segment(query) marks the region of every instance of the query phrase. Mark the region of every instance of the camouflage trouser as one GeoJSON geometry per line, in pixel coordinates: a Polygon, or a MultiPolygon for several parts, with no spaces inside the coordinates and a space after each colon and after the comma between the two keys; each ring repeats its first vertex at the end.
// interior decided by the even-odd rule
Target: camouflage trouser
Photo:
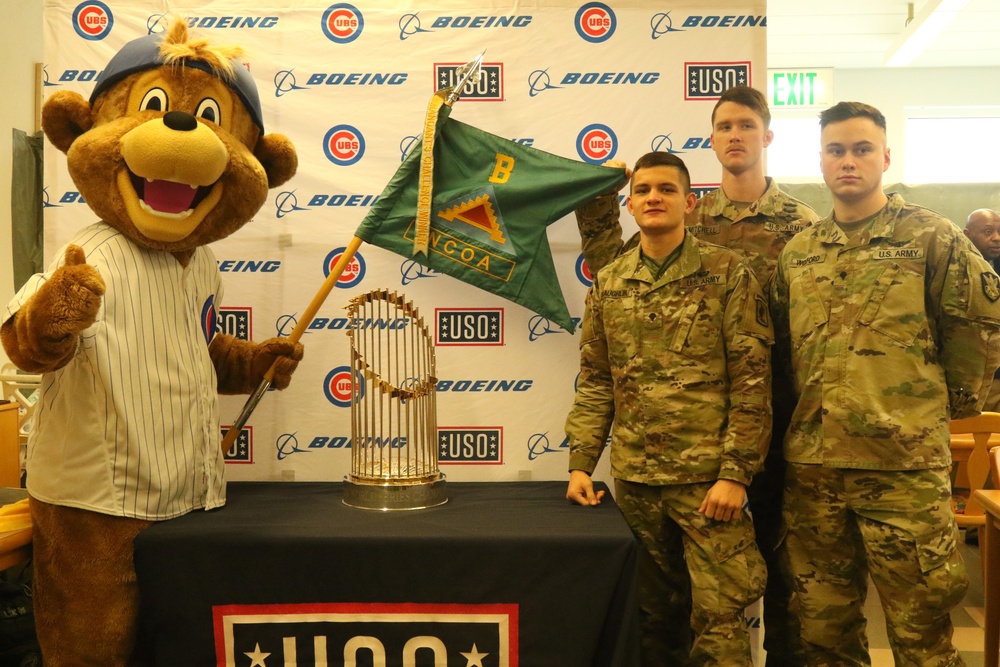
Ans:
{"type": "Polygon", "coordinates": [[[767,571],[767,584],[763,596],[762,614],[764,625],[764,638],[763,645],[766,652],[766,667],[805,667],[806,663],[800,640],[800,631],[796,605],[793,594],[794,585],[788,565],[785,551],[782,515],[782,507],[785,464],[782,457],[782,451],[778,450],[778,458],[767,457],[764,469],[755,476],[748,490],[748,499],[756,537],[756,543],[764,559],[767,571]]]}
{"type": "Polygon", "coordinates": [[[967,574],[957,547],[957,527],[950,505],[950,481],[947,469],[904,471],[843,470],[789,463],[786,481],[784,515],[787,525],[787,553],[796,584],[804,649],[810,667],[870,666],[864,609],[869,573],[878,591],[885,615],[888,637],[897,667],[945,667],[965,665],[951,641],[953,628],[949,612],[962,600],[968,586],[967,574]]]}
{"type": "Polygon", "coordinates": [[[682,485],[652,486],[616,480],[616,500],[639,543],[639,594],[643,667],[675,667],[713,665],[728,667],[752,666],[749,637],[744,618],[744,609],[762,595],[766,577],[764,563],[755,544],[752,523],[745,513],[729,523],[704,518],[697,510],[713,482],[682,485]]]}

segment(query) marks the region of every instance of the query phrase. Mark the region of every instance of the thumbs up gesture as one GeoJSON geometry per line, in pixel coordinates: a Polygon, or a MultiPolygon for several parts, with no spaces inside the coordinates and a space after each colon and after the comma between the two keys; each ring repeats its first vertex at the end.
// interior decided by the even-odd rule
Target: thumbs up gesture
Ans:
{"type": "Polygon", "coordinates": [[[79,334],[93,324],[100,309],[105,285],[98,271],[87,263],[82,248],[71,244],[66,250],[64,262],[3,327],[2,334],[4,349],[19,368],[29,372],[50,372],[64,366],[75,353],[79,334]]]}

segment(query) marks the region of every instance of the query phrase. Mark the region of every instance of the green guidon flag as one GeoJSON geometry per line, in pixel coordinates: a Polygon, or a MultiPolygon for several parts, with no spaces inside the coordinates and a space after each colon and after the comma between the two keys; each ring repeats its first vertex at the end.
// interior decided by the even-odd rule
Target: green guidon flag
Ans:
{"type": "Polygon", "coordinates": [[[430,268],[476,286],[528,308],[571,332],[573,325],[559,285],[546,234],[546,227],[602,192],[607,192],[624,182],[624,170],[583,163],[520,145],[449,118],[450,106],[432,102],[422,147],[415,148],[406,158],[355,233],[362,240],[410,258],[430,268]]]}

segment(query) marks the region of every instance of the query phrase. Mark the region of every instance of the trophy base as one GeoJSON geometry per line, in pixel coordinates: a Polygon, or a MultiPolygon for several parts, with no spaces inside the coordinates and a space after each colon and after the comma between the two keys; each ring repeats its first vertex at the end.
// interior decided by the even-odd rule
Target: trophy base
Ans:
{"type": "Polygon", "coordinates": [[[416,483],[366,483],[354,481],[347,477],[345,479],[343,502],[346,506],[361,509],[386,511],[426,509],[444,504],[447,500],[444,475],[440,475],[436,480],[416,483]]]}

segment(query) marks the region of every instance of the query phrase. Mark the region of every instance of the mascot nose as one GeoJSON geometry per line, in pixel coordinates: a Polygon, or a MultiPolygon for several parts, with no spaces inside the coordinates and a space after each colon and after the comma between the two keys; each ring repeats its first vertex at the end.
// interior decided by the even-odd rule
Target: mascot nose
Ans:
{"type": "Polygon", "coordinates": [[[178,131],[191,131],[196,129],[198,125],[197,121],[193,115],[183,111],[169,111],[163,117],[164,124],[170,129],[178,131]]]}

